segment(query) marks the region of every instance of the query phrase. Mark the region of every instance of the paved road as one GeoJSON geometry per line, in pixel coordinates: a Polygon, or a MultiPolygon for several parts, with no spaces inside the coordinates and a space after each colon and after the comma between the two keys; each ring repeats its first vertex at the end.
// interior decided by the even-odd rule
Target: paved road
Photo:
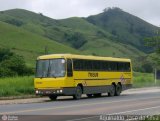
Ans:
{"type": "Polygon", "coordinates": [[[89,121],[87,120],[96,121],[102,119],[102,114],[105,115],[151,115],[160,114],[160,93],[159,91],[155,92],[149,91],[148,92],[141,90],[143,91],[136,91],[141,93],[132,92],[122,93],[122,95],[121,96],[109,97],[106,95],[101,96],[103,97],[97,98],[87,98],[85,97],[80,100],[74,101],[76,100],[72,100],[72,96],[71,98],[59,99],[56,101],[52,102],[48,100],[44,102],[38,103],[20,104],[4,105],[0,105],[0,115],[6,114],[9,115],[32,115],[32,117],[30,116],[22,116],[24,117],[19,116],[19,118],[23,118],[27,121],[34,118],[36,120],[44,120],[48,121],[52,118],[52,121],[61,121],[65,120],[76,121],[89,121]]]}

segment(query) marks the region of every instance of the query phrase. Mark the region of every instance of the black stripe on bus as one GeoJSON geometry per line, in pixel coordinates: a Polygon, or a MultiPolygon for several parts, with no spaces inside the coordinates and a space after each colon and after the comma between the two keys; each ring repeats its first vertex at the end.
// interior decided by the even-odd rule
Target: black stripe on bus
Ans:
{"type": "MultiPolygon", "coordinates": [[[[122,78],[104,78],[103,79],[101,78],[100,78],[96,79],[98,78],[92,79],[94,78],[90,78],[88,79],[73,79],[76,80],[110,80],[115,79],[113,80],[120,79],[122,78]]],[[[130,78],[123,78],[124,79],[132,79],[130,78]]]]}

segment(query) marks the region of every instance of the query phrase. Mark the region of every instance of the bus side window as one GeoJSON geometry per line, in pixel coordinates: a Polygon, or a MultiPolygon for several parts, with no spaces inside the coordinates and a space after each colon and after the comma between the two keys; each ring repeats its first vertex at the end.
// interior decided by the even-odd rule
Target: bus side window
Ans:
{"type": "Polygon", "coordinates": [[[71,59],[67,59],[67,77],[72,77],[73,75],[72,64],[72,60],[71,59]]]}

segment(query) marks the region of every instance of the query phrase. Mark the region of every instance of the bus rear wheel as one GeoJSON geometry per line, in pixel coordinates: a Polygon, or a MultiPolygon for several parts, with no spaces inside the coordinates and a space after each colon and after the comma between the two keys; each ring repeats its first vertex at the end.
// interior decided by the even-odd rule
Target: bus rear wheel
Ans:
{"type": "Polygon", "coordinates": [[[110,91],[108,92],[108,96],[110,96],[110,97],[115,95],[115,90],[116,92],[115,86],[112,84],[110,88],[110,91]]]}
{"type": "Polygon", "coordinates": [[[50,95],[49,97],[51,101],[52,99],[52,101],[57,99],[57,96],[55,95],[50,95]]]}
{"type": "Polygon", "coordinates": [[[82,90],[80,86],[77,86],[75,91],[75,95],[74,93],[73,97],[75,100],[79,100],[81,98],[82,94],[82,90]]]}
{"type": "Polygon", "coordinates": [[[116,86],[115,96],[119,96],[122,90],[122,86],[118,83],[116,86]]]}

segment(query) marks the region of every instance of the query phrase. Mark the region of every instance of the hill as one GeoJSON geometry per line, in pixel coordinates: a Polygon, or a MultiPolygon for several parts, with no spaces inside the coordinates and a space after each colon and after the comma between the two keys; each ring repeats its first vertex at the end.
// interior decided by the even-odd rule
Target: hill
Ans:
{"type": "Polygon", "coordinates": [[[143,52],[139,50],[135,47],[131,45],[128,45],[128,43],[122,43],[121,41],[117,41],[115,36],[109,31],[107,31],[100,27],[89,22],[85,19],[76,17],[60,20],[50,19],[52,18],[47,17],[40,13],[35,13],[28,11],[20,9],[15,9],[11,10],[5,11],[0,12],[0,21],[6,22],[7,23],[18,27],[25,30],[36,34],[43,37],[50,39],[69,46],[79,50],[83,53],[93,54],[98,55],[106,56],[125,57],[132,57],[134,58],[145,54],[143,52]]]}
{"type": "Polygon", "coordinates": [[[48,52],[51,53],[81,53],[76,50],[72,48],[59,43],[44,37],[38,35],[30,32],[18,27],[2,22],[0,22],[0,47],[3,48],[9,48],[13,51],[20,55],[24,56],[25,60],[27,61],[27,65],[33,67],[35,66],[35,61],[37,57],[37,56],[42,55],[44,54],[45,48],[46,47],[48,48],[48,52]]]}
{"type": "Polygon", "coordinates": [[[153,49],[144,46],[144,41],[142,40],[146,37],[154,36],[156,33],[158,29],[158,27],[154,26],[139,18],[126,12],[125,12],[119,8],[109,8],[104,11],[104,12],[97,15],[90,16],[86,18],[87,21],[99,27],[115,36],[115,38],[118,42],[122,42],[122,43],[131,45],[144,52],[151,52],[152,50],[153,49]]]}

